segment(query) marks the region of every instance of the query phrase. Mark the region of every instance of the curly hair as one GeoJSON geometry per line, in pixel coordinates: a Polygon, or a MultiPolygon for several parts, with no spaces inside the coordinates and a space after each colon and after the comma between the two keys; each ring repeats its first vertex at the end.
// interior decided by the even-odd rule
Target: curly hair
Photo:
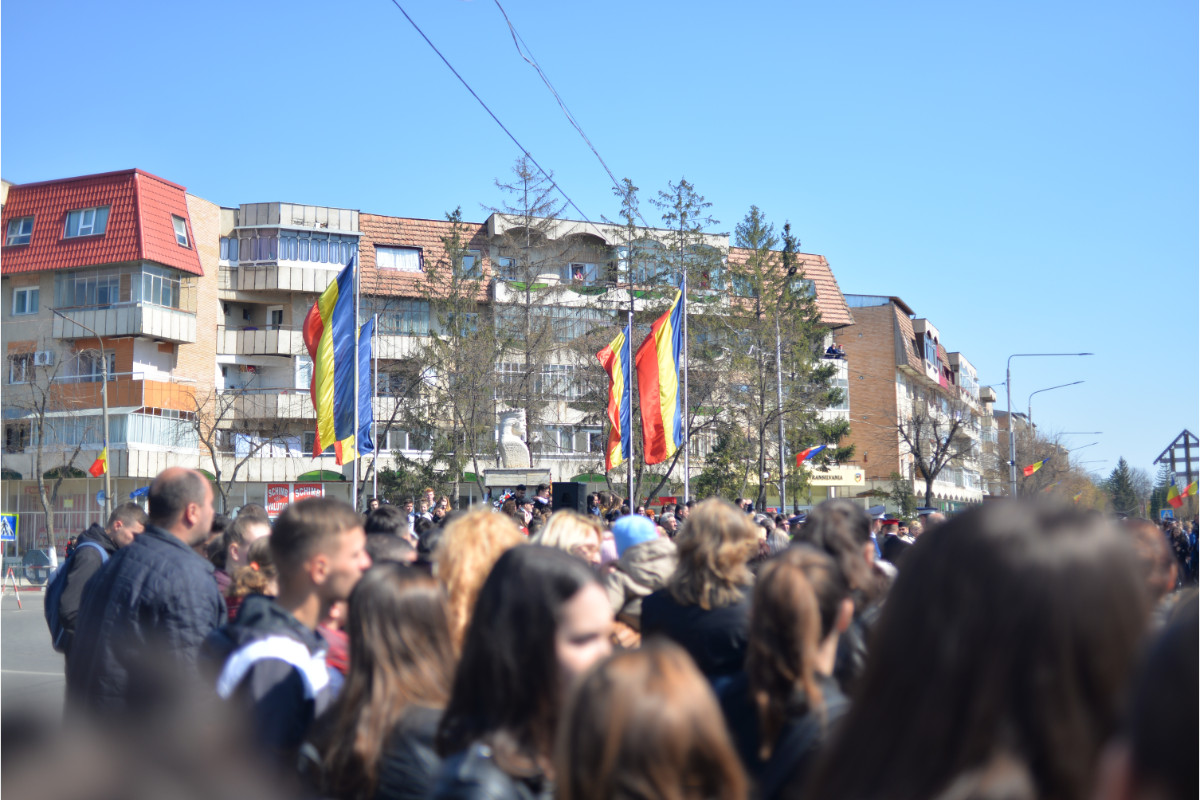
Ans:
{"type": "Polygon", "coordinates": [[[745,588],[752,584],[754,578],[746,563],[758,552],[758,528],[746,514],[723,499],[712,498],[697,505],[675,539],[678,550],[678,564],[667,585],[670,594],[680,605],[697,605],[706,610],[732,605],[742,598],[745,588]]]}
{"type": "Polygon", "coordinates": [[[477,509],[458,517],[446,526],[436,553],[437,577],[446,587],[449,601],[451,630],[456,647],[462,643],[479,591],[495,563],[504,552],[524,542],[524,537],[508,516],[485,509],[477,509]]]}

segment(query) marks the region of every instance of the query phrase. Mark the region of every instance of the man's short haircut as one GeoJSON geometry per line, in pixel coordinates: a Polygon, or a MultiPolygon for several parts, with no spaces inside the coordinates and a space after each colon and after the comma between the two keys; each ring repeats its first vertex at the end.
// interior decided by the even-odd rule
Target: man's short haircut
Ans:
{"type": "Polygon", "coordinates": [[[387,534],[400,535],[407,532],[409,528],[407,513],[393,505],[383,505],[367,513],[364,522],[364,529],[367,534],[387,534]]]}
{"type": "Polygon", "coordinates": [[[677,522],[675,514],[671,512],[665,512],[659,516],[657,521],[660,526],[667,522],[677,522]]]}
{"type": "Polygon", "coordinates": [[[543,483],[538,485],[536,491],[539,494],[544,491],[549,490],[549,485],[543,483]]]}
{"type": "Polygon", "coordinates": [[[145,525],[147,522],[147,516],[144,510],[135,503],[129,502],[121,505],[114,509],[107,521],[106,528],[111,528],[115,522],[120,521],[124,527],[129,527],[133,525],[145,525]]]}
{"type": "Polygon", "coordinates": [[[246,530],[253,525],[270,525],[269,519],[252,514],[248,515],[240,513],[224,532],[223,545],[226,550],[232,544],[246,544],[246,530]]]}
{"type": "Polygon", "coordinates": [[[331,498],[320,497],[306,499],[286,507],[276,521],[270,539],[271,553],[281,573],[294,569],[329,544],[342,533],[362,526],[362,519],[351,506],[343,501],[331,498]]]}
{"type": "Polygon", "coordinates": [[[162,527],[168,527],[177,522],[189,504],[204,504],[208,489],[206,479],[198,472],[191,470],[179,470],[165,478],[161,475],[152,482],[148,495],[148,518],[152,524],[162,527]]]}
{"type": "Polygon", "coordinates": [[[368,533],[366,540],[366,550],[374,564],[389,562],[407,565],[411,562],[410,554],[415,553],[415,549],[409,541],[398,536],[386,533],[368,533]]]}
{"type": "Polygon", "coordinates": [[[681,517],[685,507],[683,504],[677,503],[674,506],[674,513],[676,517],[681,517]]]}
{"type": "Polygon", "coordinates": [[[250,503],[242,506],[238,511],[238,517],[245,516],[252,518],[256,518],[270,523],[270,518],[266,510],[262,505],[254,503],[250,503]]]}

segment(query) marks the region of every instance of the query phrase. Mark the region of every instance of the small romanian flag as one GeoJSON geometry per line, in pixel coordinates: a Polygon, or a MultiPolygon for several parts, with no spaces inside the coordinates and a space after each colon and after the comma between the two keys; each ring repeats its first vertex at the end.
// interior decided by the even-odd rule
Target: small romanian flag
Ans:
{"type": "Polygon", "coordinates": [[[1040,469],[1045,464],[1045,458],[1023,468],[1023,475],[1026,477],[1030,476],[1040,469]]]}
{"type": "Polygon", "coordinates": [[[1173,508],[1179,508],[1183,505],[1184,499],[1191,491],[1191,485],[1182,494],[1176,484],[1174,475],[1172,475],[1169,489],[1167,495],[1167,503],[1173,508]]]}
{"type": "Polygon", "coordinates": [[[93,477],[99,477],[107,472],[107,447],[105,446],[97,458],[89,468],[88,472],[93,477]]]}
{"type": "Polygon", "coordinates": [[[797,454],[796,461],[798,468],[803,463],[822,451],[827,448],[827,445],[821,445],[809,448],[797,454]]]}
{"type": "Polygon", "coordinates": [[[1073,497],[1073,501],[1074,503],[1078,503],[1082,497],[1083,493],[1084,492],[1076,493],[1073,497]]]}

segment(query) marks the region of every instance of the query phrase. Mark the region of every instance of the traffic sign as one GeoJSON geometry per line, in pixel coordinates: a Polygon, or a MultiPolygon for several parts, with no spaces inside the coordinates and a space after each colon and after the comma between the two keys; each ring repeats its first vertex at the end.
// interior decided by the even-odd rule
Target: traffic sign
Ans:
{"type": "Polygon", "coordinates": [[[0,541],[16,541],[19,528],[19,514],[0,514],[0,541]]]}

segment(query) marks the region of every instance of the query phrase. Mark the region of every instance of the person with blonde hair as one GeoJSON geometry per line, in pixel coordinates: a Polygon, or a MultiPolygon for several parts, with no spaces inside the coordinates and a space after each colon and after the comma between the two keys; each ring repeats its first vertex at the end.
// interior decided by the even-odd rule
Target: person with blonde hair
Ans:
{"type": "Polygon", "coordinates": [[[598,567],[600,563],[600,550],[602,542],[602,528],[596,520],[573,511],[564,509],[553,513],[539,533],[531,538],[530,543],[560,549],[580,558],[593,567],[598,567]]]}
{"type": "Polygon", "coordinates": [[[610,798],[660,798],[664,800],[740,800],[747,796],[747,782],[712,691],[686,652],[673,643],[659,641],[642,649],[616,654],[589,673],[574,693],[559,730],[556,758],[557,797],[561,800],[606,800],[610,798]]]}
{"type": "Polygon", "coordinates": [[[524,537],[508,516],[485,509],[476,509],[456,518],[446,526],[435,556],[437,578],[446,586],[450,611],[451,632],[456,646],[461,644],[471,617],[479,591],[495,563],[504,552],[524,542],[524,537]]]}
{"type": "Polygon", "coordinates": [[[674,540],[678,551],[678,563],[666,586],[643,599],[641,615],[642,636],[662,634],[676,641],[692,656],[700,670],[719,688],[742,669],[747,651],[750,609],[750,588],[754,579],[747,562],[758,552],[758,528],[748,516],[726,501],[714,498],[698,504],[674,540]]]}

